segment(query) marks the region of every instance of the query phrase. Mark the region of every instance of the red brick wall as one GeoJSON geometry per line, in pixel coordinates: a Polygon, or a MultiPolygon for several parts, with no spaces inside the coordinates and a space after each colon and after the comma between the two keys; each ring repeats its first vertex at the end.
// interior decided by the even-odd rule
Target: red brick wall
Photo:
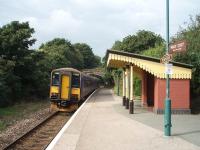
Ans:
{"type": "MultiPolygon", "coordinates": [[[[170,96],[172,104],[172,109],[189,109],[190,107],[190,80],[182,79],[171,79],[170,82],[170,96]]],[[[164,102],[166,95],[166,80],[160,79],[155,78],[154,99],[154,108],[157,109],[163,109],[164,107],[164,102]]]]}

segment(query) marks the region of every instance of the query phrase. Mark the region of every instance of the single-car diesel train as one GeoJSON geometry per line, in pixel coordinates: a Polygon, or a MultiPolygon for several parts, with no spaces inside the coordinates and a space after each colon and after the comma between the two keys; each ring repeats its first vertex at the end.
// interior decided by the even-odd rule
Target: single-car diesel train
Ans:
{"type": "Polygon", "coordinates": [[[83,73],[75,69],[71,68],[59,68],[61,69],[56,69],[52,71],[51,76],[50,95],[51,106],[51,110],[62,111],[67,112],[71,112],[77,109],[80,103],[91,93],[96,89],[98,88],[98,78],[83,73]]]}

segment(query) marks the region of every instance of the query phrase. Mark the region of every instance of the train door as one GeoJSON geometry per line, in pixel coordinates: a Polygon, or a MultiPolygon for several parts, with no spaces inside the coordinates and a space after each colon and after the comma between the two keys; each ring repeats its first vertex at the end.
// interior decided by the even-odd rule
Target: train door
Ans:
{"type": "Polygon", "coordinates": [[[61,83],[62,81],[61,86],[61,99],[69,99],[69,95],[70,85],[70,76],[69,75],[65,75],[65,74],[61,76],[61,83]]]}

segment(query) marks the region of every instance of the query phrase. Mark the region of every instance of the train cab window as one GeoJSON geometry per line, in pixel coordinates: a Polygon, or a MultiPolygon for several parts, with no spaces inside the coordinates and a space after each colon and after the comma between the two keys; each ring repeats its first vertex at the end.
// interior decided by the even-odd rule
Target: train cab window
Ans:
{"type": "Polygon", "coordinates": [[[72,87],[77,88],[81,87],[80,86],[80,74],[76,73],[73,73],[72,76],[72,85],[71,83],[72,87]]]}
{"type": "Polygon", "coordinates": [[[59,78],[60,75],[59,72],[54,72],[52,75],[52,85],[54,86],[58,86],[59,84],[60,79],[59,78]]]}

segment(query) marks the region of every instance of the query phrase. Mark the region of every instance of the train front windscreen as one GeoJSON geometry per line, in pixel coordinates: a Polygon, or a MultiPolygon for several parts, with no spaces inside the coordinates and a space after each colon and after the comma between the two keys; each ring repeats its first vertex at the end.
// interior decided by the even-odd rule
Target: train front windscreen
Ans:
{"type": "Polygon", "coordinates": [[[77,88],[81,87],[80,86],[80,74],[76,73],[73,73],[72,76],[72,87],[77,88]]]}
{"type": "Polygon", "coordinates": [[[59,97],[59,92],[60,78],[60,73],[58,72],[53,72],[52,75],[52,81],[51,79],[52,83],[51,81],[50,94],[50,98],[53,99],[58,99],[59,97]]]}
{"type": "Polygon", "coordinates": [[[59,80],[60,81],[59,77],[60,79],[59,75],[60,76],[59,72],[55,72],[54,74],[53,72],[52,79],[52,86],[57,86],[60,84],[59,80]]]}
{"type": "Polygon", "coordinates": [[[72,84],[71,85],[72,89],[71,92],[72,90],[71,96],[71,100],[79,100],[80,98],[80,74],[78,73],[72,73],[72,84]]]}

